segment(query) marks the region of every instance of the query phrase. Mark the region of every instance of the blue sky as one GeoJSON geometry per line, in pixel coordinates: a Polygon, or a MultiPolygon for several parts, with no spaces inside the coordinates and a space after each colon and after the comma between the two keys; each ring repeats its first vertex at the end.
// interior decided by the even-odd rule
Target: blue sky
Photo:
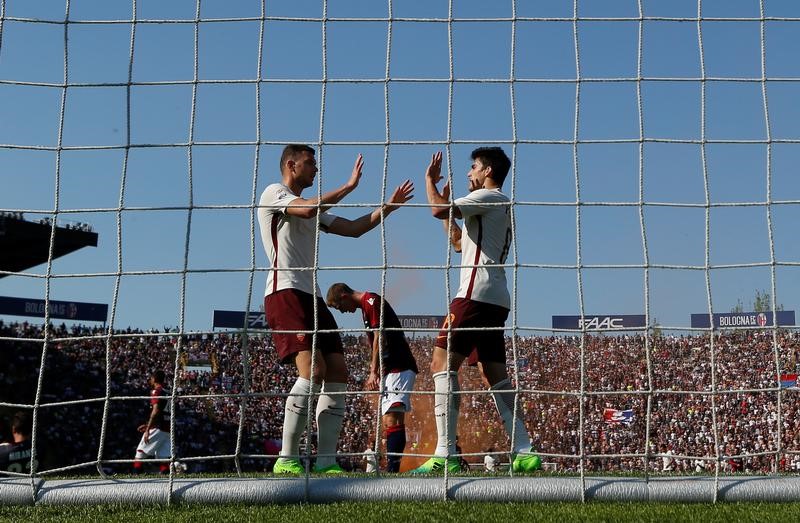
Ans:
{"type": "MultiPolygon", "coordinates": [[[[194,23],[146,23],[158,20],[194,20],[197,5],[191,1],[138,1],[131,89],[130,154],[123,170],[128,125],[126,103],[131,31],[131,16],[130,2],[70,1],[70,21],[68,28],[68,84],[65,101],[58,187],[56,183],[61,96],[64,77],[64,25],[40,21],[64,21],[65,2],[6,0],[0,46],[0,210],[24,211],[30,220],[52,215],[57,194],[61,221],[89,222],[99,234],[99,244],[53,262],[54,275],[113,273],[118,267],[117,211],[124,172],[124,207],[149,209],[122,211],[122,271],[182,271],[186,250],[187,207],[193,202],[188,262],[186,282],[185,330],[209,330],[213,309],[245,309],[251,265],[250,206],[265,187],[278,179],[279,143],[319,141],[323,66],[321,22],[270,19],[264,23],[260,100],[256,93],[261,1],[202,2],[201,19],[246,19],[199,24],[197,78],[222,82],[199,84],[193,102],[194,23]],[[188,144],[193,105],[194,123],[191,167],[188,144]],[[259,162],[255,169],[256,141],[260,139],[259,162]]],[[[378,203],[385,175],[387,192],[409,177],[418,185],[414,205],[425,203],[423,173],[431,154],[448,143],[456,197],[465,193],[470,150],[496,141],[515,156],[514,178],[504,189],[516,199],[516,261],[522,265],[574,265],[576,261],[576,170],[582,202],[622,203],[627,205],[581,205],[581,258],[586,265],[642,265],[645,261],[638,206],[640,158],[637,94],[639,21],[637,1],[578,1],[578,40],[581,82],[577,136],[580,143],[574,149],[577,75],[571,1],[516,1],[517,17],[552,19],[516,21],[513,96],[510,82],[454,82],[451,122],[448,118],[449,73],[448,23],[395,20],[391,29],[388,148],[384,81],[349,83],[336,80],[386,78],[387,21],[329,21],[326,25],[326,88],[320,184],[323,192],[344,183],[357,153],[365,154],[365,176],[344,204],[378,203]]],[[[768,198],[768,137],[772,138],[770,170],[772,211],[775,262],[799,263],[800,249],[794,233],[800,218],[800,184],[796,171],[800,146],[800,5],[790,1],[764,0],[768,132],[762,95],[761,78],[760,22],[747,19],[760,17],[758,0],[705,0],[702,29],[705,76],[718,80],[706,82],[706,166],[710,203],[764,203],[768,198]]],[[[644,216],[649,264],[702,266],[705,262],[705,189],[701,148],[701,66],[696,22],[674,20],[697,17],[697,1],[644,1],[641,85],[644,145],[641,150],[644,202],[695,206],[645,205],[644,216]]],[[[759,264],[771,261],[766,205],[711,207],[710,264],[759,264]]],[[[508,80],[511,73],[511,21],[457,21],[452,24],[454,78],[508,80]]],[[[121,278],[115,327],[158,328],[180,324],[182,275],[127,275],[121,278]]],[[[528,267],[508,272],[517,285],[517,325],[548,328],[552,315],[580,312],[575,269],[528,267]]],[[[442,266],[448,253],[442,230],[426,208],[414,206],[396,212],[385,224],[388,265],[442,266]]],[[[321,235],[319,281],[323,291],[336,280],[380,292],[382,271],[325,268],[383,265],[381,230],[357,240],[321,235]]],[[[650,317],[667,326],[687,326],[690,314],[708,310],[704,270],[650,268],[650,317]]],[[[641,314],[645,312],[643,268],[583,268],[584,311],[588,314],[641,314]]],[[[385,294],[400,314],[443,314],[448,301],[443,269],[388,269],[385,294]]],[[[773,288],[769,266],[712,269],[713,310],[727,313],[740,299],[748,306],[756,290],[773,288]]],[[[115,276],[52,278],[50,299],[111,303],[115,276]]],[[[0,295],[44,298],[44,264],[23,275],[0,278],[0,295]]],[[[329,0],[326,15],[333,18],[387,18],[389,2],[329,0]]],[[[510,18],[513,3],[453,0],[453,18],[510,18]]],[[[448,1],[391,1],[396,18],[448,18],[448,1]]],[[[320,18],[322,1],[267,1],[267,17],[320,18]]],[[[775,268],[778,304],[795,311],[800,288],[797,266],[775,268]]],[[[256,226],[253,310],[262,301],[266,263],[256,226]]],[[[353,218],[367,211],[345,206],[334,213],[353,218]]],[[[356,318],[337,315],[341,326],[356,328],[356,318]]],[[[457,289],[457,272],[451,271],[451,293],[457,289]]]]}

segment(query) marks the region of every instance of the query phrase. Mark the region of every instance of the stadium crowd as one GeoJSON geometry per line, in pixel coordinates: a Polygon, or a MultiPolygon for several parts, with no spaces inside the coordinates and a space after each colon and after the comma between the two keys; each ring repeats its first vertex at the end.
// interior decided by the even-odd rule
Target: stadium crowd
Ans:
{"type": "MultiPolygon", "coordinates": [[[[548,469],[566,472],[579,470],[581,419],[585,420],[583,445],[587,472],[644,471],[644,452],[649,452],[651,471],[688,473],[714,470],[717,452],[725,472],[800,471],[800,421],[796,388],[781,389],[781,403],[776,402],[779,374],[795,374],[800,335],[793,332],[738,331],[718,333],[713,340],[715,366],[712,373],[711,339],[707,336],[592,335],[584,338],[560,336],[507,338],[508,359],[519,382],[518,404],[548,469]],[[604,409],[632,410],[632,419],[610,420],[603,416],[604,409]],[[768,453],[781,447],[780,463],[768,453]],[[581,353],[585,353],[584,378],[581,384],[581,353]],[[581,407],[580,386],[587,392],[581,407]],[[647,403],[650,383],[654,392],[647,403]]],[[[294,379],[292,367],[278,364],[269,336],[257,334],[211,333],[178,336],[155,331],[125,330],[108,337],[105,328],[51,326],[47,339],[44,373],[39,375],[44,337],[43,327],[25,323],[0,324],[0,396],[0,417],[10,418],[16,409],[2,404],[33,405],[38,397],[37,452],[40,468],[92,472],[94,460],[131,460],[140,436],[135,429],[148,413],[147,378],[152,369],[163,369],[176,390],[172,421],[177,454],[192,472],[233,470],[234,460],[214,458],[239,453],[243,470],[269,470],[270,459],[253,455],[276,454],[280,439],[285,395],[294,379]],[[182,349],[176,365],[176,346],[182,349]]],[[[467,463],[480,468],[488,448],[500,452],[509,445],[502,424],[475,368],[464,368],[461,373],[462,403],[458,434],[467,463]]],[[[435,438],[429,362],[432,340],[424,337],[409,340],[420,367],[414,398],[414,409],[407,418],[409,454],[432,453],[435,438]]],[[[375,440],[376,420],[375,393],[348,395],[346,417],[339,446],[341,466],[351,470],[363,466],[362,452],[375,440]]],[[[346,357],[350,371],[349,392],[363,391],[370,360],[362,338],[345,336],[346,357]]],[[[125,472],[129,464],[109,464],[108,469],[125,472]]],[[[412,456],[404,460],[403,471],[420,459],[412,456]]]]}

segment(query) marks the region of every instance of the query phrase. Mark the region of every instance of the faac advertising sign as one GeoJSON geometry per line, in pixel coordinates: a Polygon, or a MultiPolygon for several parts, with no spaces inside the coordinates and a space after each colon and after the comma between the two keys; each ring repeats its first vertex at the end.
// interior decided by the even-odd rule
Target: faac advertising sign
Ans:
{"type": "MultiPolygon", "coordinates": [[[[718,313],[713,314],[715,328],[723,329],[770,327],[775,325],[773,322],[773,312],[767,312],[718,313]]],[[[777,326],[791,326],[795,325],[795,311],[777,311],[777,326]]],[[[709,328],[709,313],[702,313],[700,314],[691,314],[691,328],[709,328]]]]}
{"type": "Polygon", "coordinates": [[[639,328],[646,328],[645,315],[602,315],[566,316],[552,315],[552,328],[557,329],[565,329],[601,331],[620,329],[639,328]]]}
{"type": "MultiPolygon", "coordinates": [[[[245,311],[214,310],[213,317],[213,328],[225,328],[242,329],[245,325],[245,311]]],[[[268,328],[266,322],[264,312],[255,311],[247,314],[247,329],[264,330],[268,328]]]]}
{"type": "MultiPolygon", "coordinates": [[[[79,321],[107,322],[108,304],[49,300],[49,318],[79,321]]],[[[23,316],[44,318],[48,308],[44,300],[12,297],[0,297],[0,314],[7,315],[23,316]]]]}

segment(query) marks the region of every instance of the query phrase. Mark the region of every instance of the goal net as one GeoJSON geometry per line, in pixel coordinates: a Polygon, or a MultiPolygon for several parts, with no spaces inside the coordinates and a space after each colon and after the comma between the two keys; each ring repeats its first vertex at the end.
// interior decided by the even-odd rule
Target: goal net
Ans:
{"type": "MultiPolygon", "coordinates": [[[[400,499],[796,499],[798,486],[787,476],[800,470],[796,403],[798,338],[794,310],[800,252],[792,235],[800,203],[797,176],[800,73],[793,51],[800,40],[800,8],[788,1],[592,2],[365,1],[133,2],[0,0],[0,231],[20,226],[46,229],[46,263],[20,270],[0,266],[0,454],[27,439],[11,423],[19,411],[30,418],[29,459],[11,461],[0,472],[0,502],[400,499]],[[313,145],[321,171],[305,196],[320,195],[345,183],[358,153],[366,159],[362,182],[334,211],[351,219],[380,206],[406,178],[416,182],[416,198],[358,240],[319,233],[311,272],[323,292],[335,281],[379,293],[399,312],[419,368],[401,471],[408,471],[432,456],[436,443],[430,358],[441,320],[458,289],[459,269],[473,263],[452,250],[425,197],[424,172],[433,152],[444,152],[443,172],[456,198],[465,194],[472,149],[500,145],[513,161],[503,190],[510,198],[513,240],[505,266],[513,304],[504,332],[515,403],[543,463],[543,471],[519,477],[509,469],[511,442],[477,368],[460,369],[459,451],[463,473],[426,478],[388,475],[377,392],[365,390],[370,358],[360,317],[336,313],[350,375],[337,457],[346,477],[285,479],[268,474],[280,448],[284,403],[296,377],[294,366],[280,364],[263,318],[263,288],[270,262],[263,253],[255,214],[262,189],[279,180],[278,159],[289,142],[313,145]],[[166,372],[171,452],[145,463],[145,472],[165,476],[147,483],[129,475],[151,400],[147,377],[156,369],[166,372]],[[99,245],[62,257],[58,240],[70,231],[96,232],[99,245]],[[107,305],[105,322],[80,322],[79,304],[107,305]],[[4,305],[11,296],[38,303],[17,316],[4,305]],[[367,449],[377,451],[379,471],[363,483],[367,449]],[[498,463],[488,472],[486,455],[498,463]]],[[[312,420],[300,448],[305,462],[316,456],[316,427],[312,420]]]]}

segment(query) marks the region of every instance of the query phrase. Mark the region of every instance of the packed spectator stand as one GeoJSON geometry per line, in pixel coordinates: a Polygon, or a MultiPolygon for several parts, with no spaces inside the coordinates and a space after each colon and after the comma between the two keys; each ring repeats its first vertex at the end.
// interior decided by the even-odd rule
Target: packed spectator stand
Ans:
{"type": "MultiPolygon", "coordinates": [[[[635,334],[581,336],[517,337],[515,348],[507,337],[510,373],[517,367],[520,390],[518,405],[549,470],[568,473],[580,471],[580,430],[581,350],[585,355],[585,398],[583,403],[585,470],[590,473],[643,472],[646,450],[651,473],[709,473],[715,470],[717,454],[723,472],[800,472],[800,431],[796,388],[779,389],[779,374],[795,372],[800,338],[793,330],[717,332],[713,340],[716,367],[712,377],[709,335],[661,335],[648,338],[635,334]],[[602,416],[605,408],[633,410],[632,423],[611,423],[602,416]],[[648,376],[653,377],[648,425],[648,376]],[[781,443],[779,463],[773,453],[781,443]]],[[[285,395],[295,378],[293,366],[279,365],[268,334],[207,333],[182,336],[155,331],[124,330],[109,337],[106,328],[51,326],[39,399],[37,449],[40,472],[85,464],[68,470],[73,474],[94,473],[102,436],[102,460],[131,460],[140,435],[135,428],[145,421],[148,410],[147,376],[154,368],[166,370],[168,383],[176,383],[174,419],[177,458],[229,455],[236,453],[242,405],[244,410],[240,450],[243,471],[269,471],[270,458],[247,456],[274,454],[280,439],[285,395]],[[177,380],[173,380],[176,346],[181,345],[177,380]],[[103,432],[104,397],[109,396],[106,430],[103,432]],[[249,361],[246,386],[243,345],[249,361]]],[[[0,322],[0,365],[0,404],[33,405],[36,400],[44,335],[41,325],[0,322]]],[[[360,454],[371,445],[377,428],[375,394],[363,391],[369,363],[367,348],[360,337],[344,336],[350,376],[346,418],[339,446],[342,467],[358,471],[364,462],[360,454]]],[[[463,368],[461,374],[461,417],[457,434],[466,460],[477,469],[482,468],[485,450],[508,448],[508,439],[476,368],[463,368]]],[[[408,437],[407,454],[432,453],[435,435],[432,407],[432,380],[427,367],[433,340],[425,336],[409,340],[421,370],[415,388],[414,409],[407,418],[408,437]]],[[[233,459],[186,460],[189,472],[222,472],[235,470],[233,459]]],[[[114,463],[103,466],[111,472],[127,473],[131,464],[114,463]]],[[[9,418],[15,409],[0,406],[0,414],[9,418]]],[[[403,471],[411,467],[416,458],[404,458],[403,471]]]]}

